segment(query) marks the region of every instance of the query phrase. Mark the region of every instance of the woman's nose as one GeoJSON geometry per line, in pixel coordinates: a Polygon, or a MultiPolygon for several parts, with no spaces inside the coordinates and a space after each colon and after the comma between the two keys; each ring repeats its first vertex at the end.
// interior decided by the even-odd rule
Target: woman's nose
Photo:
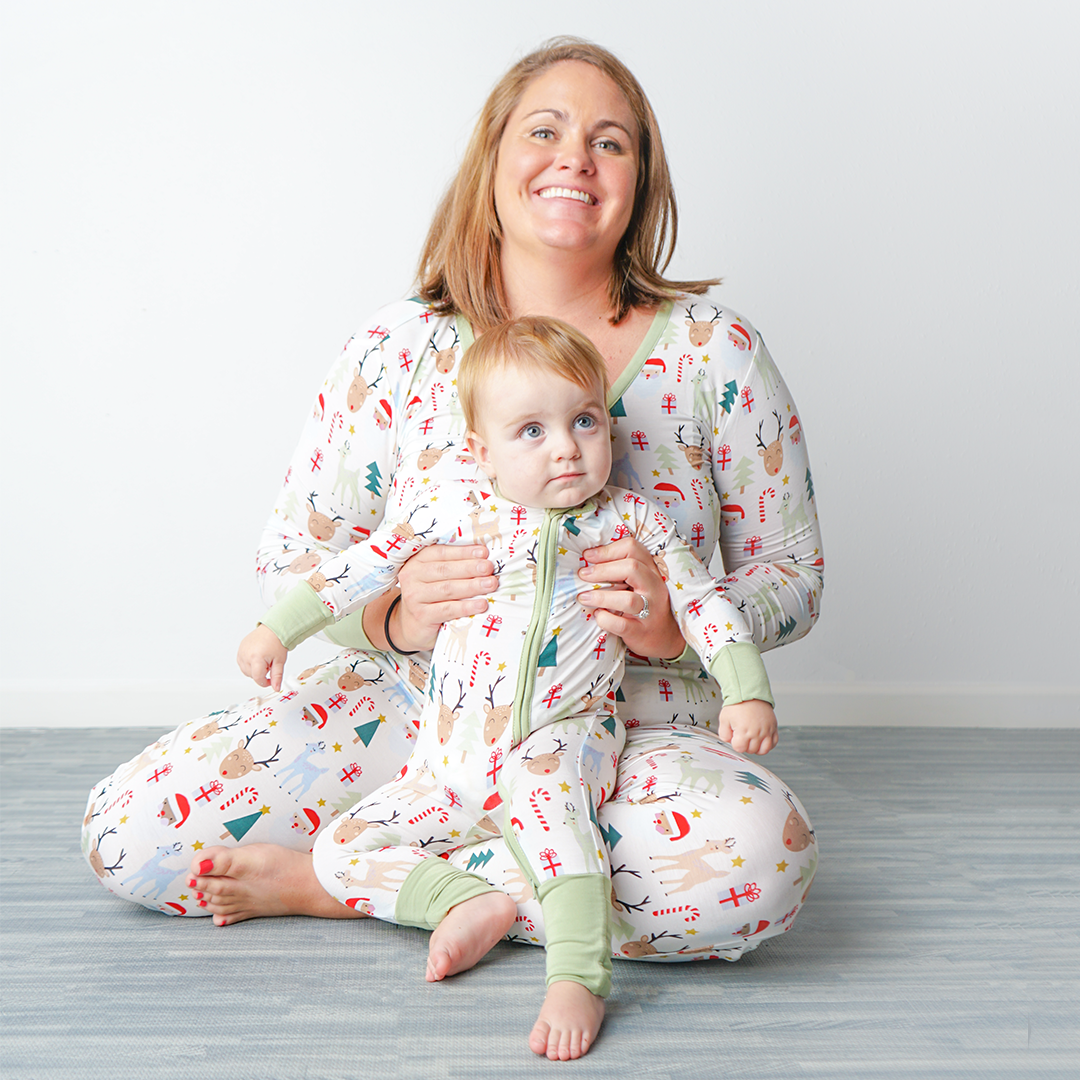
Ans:
{"type": "Polygon", "coordinates": [[[593,156],[587,139],[580,137],[567,137],[562,144],[560,158],[558,163],[560,168],[565,168],[576,173],[591,173],[594,168],[593,156]]]}

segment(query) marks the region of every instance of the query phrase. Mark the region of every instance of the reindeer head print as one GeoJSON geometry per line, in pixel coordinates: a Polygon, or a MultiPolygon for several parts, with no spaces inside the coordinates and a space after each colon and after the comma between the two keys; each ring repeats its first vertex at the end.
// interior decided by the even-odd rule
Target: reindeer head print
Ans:
{"type": "Polygon", "coordinates": [[[538,755],[534,759],[527,754],[521,759],[527,763],[526,768],[529,773],[536,775],[545,776],[558,771],[561,763],[562,754],[566,753],[567,745],[561,739],[555,739],[558,745],[556,751],[538,755]]]}
{"type": "Polygon", "coordinates": [[[800,852],[816,842],[814,832],[796,808],[790,793],[785,791],[784,795],[791,808],[784,825],[783,834],[783,842],[786,849],[792,852],[800,852]]]}
{"type": "MultiPolygon", "coordinates": [[[[462,680],[458,680],[460,693],[458,702],[452,709],[447,705],[443,692],[443,685],[440,683],[440,696],[439,713],[437,721],[437,737],[440,745],[445,745],[450,738],[461,707],[465,699],[465,693],[462,680]]],[[[442,681],[445,681],[445,674],[442,681]]]]}
{"type": "Polygon", "coordinates": [[[714,313],[713,318],[707,321],[693,319],[693,305],[686,309],[687,317],[685,321],[688,328],[689,339],[691,344],[696,347],[702,347],[710,341],[715,329],[715,325],[721,314],[720,309],[713,307],[714,313]]]}
{"type": "Polygon", "coordinates": [[[309,495],[309,502],[311,506],[311,511],[308,517],[307,527],[310,534],[317,541],[326,542],[332,539],[337,529],[337,522],[344,520],[339,516],[331,517],[317,511],[314,500],[315,494],[314,492],[309,495]]]}
{"type": "Polygon", "coordinates": [[[248,748],[251,742],[259,735],[270,733],[268,728],[266,731],[256,731],[244,739],[235,750],[223,758],[219,770],[221,776],[228,779],[235,779],[240,778],[253,771],[258,771],[277,760],[282,748],[278,745],[273,756],[264,760],[256,761],[248,748]]]}
{"type": "Polygon", "coordinates": [[[374,393],[374,389],[381,380],[386,368],[380,368],[379,376],[370,384],[366,382],[362,375],[363,364],[374,348],[366,352],[358,367],[355,375],[347,392],[346,399],[347,410],[351,413],[355,413],[359,411],[368,397],[374,393]]]}
{"type": "Polygon", "coordinates": [[[459,343],[459,336],[455,327],[453,344],[446,348],[439,351],[435,344],[435,334],[432,335],[429,345],[433,352],[437,371],[441,374],[448,374],[453,368],[456,362],[456,350],[459,343]]]}
{"type": "Polygon", "coordinates": [[[489,685],[488,705],[483,706],[485,717],[483,732],[483,741],[488,746],[494,746],[502,735],[512,717],[513,709],[513,703],[495,707],[494,698],[495,688],[506,676],[499,676],[495,683],[489,685]]]}
{"type": "Polygon", "coordinates": [[[774,410],[773,415],[776,420],[778,429],[776,439],[767,445],[763,442],[762,431],[764,420],[759,423],[758,441],[759,447],[758,453],[763,459],[766,473],[770,476],[776,476],[779,472],[783,465],[783,442],[784,434],[783,423],[778,413],[774,410]]]}

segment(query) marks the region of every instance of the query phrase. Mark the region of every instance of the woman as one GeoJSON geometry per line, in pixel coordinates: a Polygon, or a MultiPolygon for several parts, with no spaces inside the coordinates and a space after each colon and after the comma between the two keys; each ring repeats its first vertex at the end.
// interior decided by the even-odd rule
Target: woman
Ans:
{"type": "MultiPolygon", "coordinates": [[[[458,174],[435,216],[420,263],[420,296],[385,307],[349,342],[318,394],[258,554],[263,596],[271,602],[303,577],[319,589],[319,566],[433,479],[472,475],[453,383],[457,358],[473,337],[506,317],[539,314],[561,318],[591,337],[609,365],[614,438],[612,482],[660,501],[706,560],[719,543],[728,575],[722,585],[747,616],[762,650],[806,634],[817,616],[823,563],[809,468],[795,405],[753,326],[704,295],[713,281],[669,282],[660,275],[676,239],[675,204],[655,117],[636,80],[611,54],[585,42],[559,38],[513,67],[489,96],[458,174]]],[[[499,634],[485,597],[498,586],[499,549],[477,542],[425,549],[406,564],[396,590],[337,623],[326,635],[346,649],[287,689],[181,726],[92,790],[84,826],[84,852],[102,883],[120,896],[174,914],[212,914],[218,926],[273,913],[362,916],[355,887],[329,894],[318,883],[309,853],[315,833],[398,772],[408,753],[426,683],[425,655],[441,622],[471,614],[474,636],[499,634]]],[[[583,581],[613,583],[617,588],[584,591],[580,601],[633,652],[618,699],[628,731],[615,794],[598,815],[611,857],[614,954],[636,959],[733,958],[791,926],[817,867],[816,840],[799,803],[777,778],[717,739],[718,698],[672,618],[660,567],[628,536],[595,553],[583,581]]],[[[519,903],[517,940],[543,943],[541,913],[500,836],[459,853],[450,860],[485,876],[519,903]]],[[[490,687],[492,707],[505,695],[497,669],[482,664],[473,677],[490,687]]]]}

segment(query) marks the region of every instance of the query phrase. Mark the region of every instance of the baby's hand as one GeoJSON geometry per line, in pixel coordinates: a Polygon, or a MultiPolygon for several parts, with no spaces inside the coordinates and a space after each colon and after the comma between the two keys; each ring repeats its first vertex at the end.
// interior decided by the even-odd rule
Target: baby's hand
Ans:
{"type": "Polygon", "coordinates": [[[274,691],[280,691],[284,666],[288,653],[274,632],[264,625],[260,624],[242,640],[237,655],[237,662],[242,672],[252,678],[260,687],[271,686],[274,691]]]}
{"type": "Polygon", "coordinates": [[[764,755],[778,744],[777,721],[772,707],[767,702],[755,699],[724,706],[719,716],[719,734],[721,739],[730,743],[737,752],[764,755]]]}

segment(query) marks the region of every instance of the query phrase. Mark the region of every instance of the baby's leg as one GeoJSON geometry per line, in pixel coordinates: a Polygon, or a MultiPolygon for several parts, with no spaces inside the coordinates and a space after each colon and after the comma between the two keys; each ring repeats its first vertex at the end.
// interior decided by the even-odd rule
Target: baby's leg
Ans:
{"type": "Polygon", "coordinates": [[[596,810],[613,788],[617,756],[625,735],[616,718],[603,714],[572,717],[533,732],[515,751],[503,773],[509,820],[505,836],[542,906],[547,933],[547,995],[529,1039],[531,1050],[554,1060],[568,1060],[585,1054],[599,1032],[604,1015],[604,999],[611,990],[610,878],[607,873],[606,845],[596,823],[596,810]]]}
{"type": "Polygon", "coordinates": [[[427,981],[436,981],[474,966],[510,929],[517,912],[513,901],[482,878],[449,865],[438,855],[459,848],[477,820],[476,811],[465,808],[445,787],[437,784],[423,761],[413,758],[400,779],[384,786],[351,810],[333,830],[325,829],[316,842],[313,853],[315,870],[325,890],[349,908],[397,924],[432,930],[426,973],[427,981]]]}

